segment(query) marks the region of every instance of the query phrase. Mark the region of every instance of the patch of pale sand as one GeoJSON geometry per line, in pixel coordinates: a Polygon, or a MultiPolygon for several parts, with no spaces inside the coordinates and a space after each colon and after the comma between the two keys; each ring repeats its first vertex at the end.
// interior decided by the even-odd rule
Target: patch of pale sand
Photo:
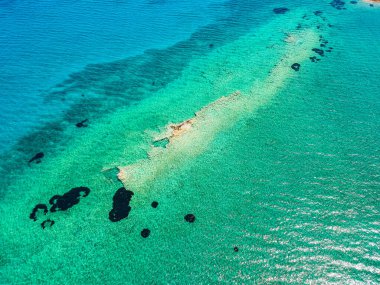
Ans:
{"type": "Polygon", "coordinates": [[[363,2],[371,4],[380,4],[380,0],[362,0],[363,2]]]}
{"type": "Polygon", "coordinates": [[[119,172],[118,177],[126,187],[130,187],[134,189],[138,189],[156,177],[170,170],[170,168],[178,166],[181,163],[203,152],[208,146],[219,132],[226,130],[239,120],[250,115],[260,107],[266,104],[285,86],[286,80],[293,71],[290,67],[294,62],[301,62],[307,59],[310,55],[310,51],[318,42],[318,35],[310,29],[291,34],[292,39],[286,46],[284,55],[280,60],[273,68],[266,79],[260,82],[253,82],[251,86],[251,90],[245,94],[237,90],[230,95],[222,97],[206,106],[196,113],[194,117],[178,124],[169,124],[163,133],[156,136],[154,140],[168,139],[169,142],[166,148],[161,148],[157,152],[157,148],[153,147],[147,159],[140,160],[134,164],[123,167],[119,167],[119,172]]]}

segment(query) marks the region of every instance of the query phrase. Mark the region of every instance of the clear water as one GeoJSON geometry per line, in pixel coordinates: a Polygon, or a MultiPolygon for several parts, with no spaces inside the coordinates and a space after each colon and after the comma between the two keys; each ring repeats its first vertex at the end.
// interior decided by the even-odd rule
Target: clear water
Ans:
{"type": "Polygon", "coordinates": [[[326,1],[282,2],[228,1],[179,3],[168,1],[97,3],[30,3],[10,2],[2,3],[2,26],[1,51],[3,96],[2,128],[1,199],[1,284],[212,284],[216,283],[257,284],[378,284],[380,279],[379,216],[380,101],[379,96],[380,8],[361,2],[344,4],[344,10],[326,1]],[[77,204],[65,211],[38,213],[36,222],[28,217],[37,203],[49,204],[50,197],[80,186],[89,187],[92,191],[77,204]],[[114,223],[108,219],[115,191],[123,186],[134,192],[129,217],[114,223]],[[165,137],[166,126],[190,120],[191,124],[184,132],[161,143],[154,142],[155,137],[165,137]],[[41,163],[27,162],[38,152],[44,153],[41,163]],[[195,223],[187,223],[183,217],[190,212],[196,216],[195,223]],[[55,18],[47,34],[43,32],[48,17],[55,18]],[[277,15],[272,9],[286,6],[290,11],[277,15]],[[41,224],[46,219],[54,220],[54,225],[42,229],[41,224]],[[152,232],[145,239],[139,234],[145,227],[152,232]],[[86,119],[88,126],[79,128],[74,125],[86,119]],[[301,66],[298,72],[289,66],[297,62],[301,66]],[[159,203],[157,208],[151,208],[152,200],[159,203]],[[322,57],[314,48],[325,50],[322,57]],[[83,42],[74,37],[83,34],[83,42]],[[313,55],[321,60],[312,63],[313,55]],[[41,18],[30,15],[41,12],[41,18]],[[32,41],[39,47],[30,48],[32,41]]]}

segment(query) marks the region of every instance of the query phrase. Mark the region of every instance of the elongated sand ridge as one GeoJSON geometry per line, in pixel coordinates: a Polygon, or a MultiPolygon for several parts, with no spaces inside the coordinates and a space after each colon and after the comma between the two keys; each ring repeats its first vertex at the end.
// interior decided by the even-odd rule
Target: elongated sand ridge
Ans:
{"type": "Polygon", "coordinates": [[[293,71],[290,67],[294,62],[302,62],[309,57],[312,49],[318,41],[318,36],[312,29],[307,29],[287,36],[285,40],[287,42],[284,55],[270,72],[267,78],[262,82],[252,82],[251,88],[248,92],[244,92],[237,90],[228,96],[222,97],[198,111],[195,116],[179,124],[169,124],[163,133],[156,136],[153,140],[161,140],[165,138],[169,140],[169,144],[164,148],[152,147],[148,159],[141,160],[130,166],[120,167],[118,177],[123,183],[127,187],[134,189],[140,189],[146,182],[151,180],[179,164],[183,161],[195,156],[206,149],[212,140],[218,133],[227,129],[237,121],[257,110],[260,106],[265,105],[285,84],[287,79],[293,71]]]}

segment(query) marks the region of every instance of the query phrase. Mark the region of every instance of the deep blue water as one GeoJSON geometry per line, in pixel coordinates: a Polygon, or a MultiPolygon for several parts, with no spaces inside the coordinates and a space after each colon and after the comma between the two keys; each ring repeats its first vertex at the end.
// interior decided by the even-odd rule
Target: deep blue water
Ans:
{"type": "Polygon", "coordinates": [[[54,119],[67,108],[67,104],[57,103],[47,104],[43,102],[43,94],[51,87],[67,78],[68,74],[81,70],[89,63],[99,63],[112,61],[143,53],[147,49],[164,48],[189,37],[196,29],[213,21],[224,14],[215,4],[224,2],[220,0],[194,1],[167,1],[163,0],[125,1],[56,1],[45,0],[41,1],[0,1],[0,119],[2,127],[0,129],[0,152],[9,149],[17,139],[42,123],[54,119]]]}

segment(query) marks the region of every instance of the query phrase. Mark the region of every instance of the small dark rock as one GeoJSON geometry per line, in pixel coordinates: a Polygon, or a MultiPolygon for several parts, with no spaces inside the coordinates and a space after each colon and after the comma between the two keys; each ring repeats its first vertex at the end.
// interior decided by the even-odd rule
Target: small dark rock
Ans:
{"type": "Polygon", "coordinates": [[[321,56],[324,56],[324,51],[320,49],[316,48],[313,48],[312,51],[313,51],[321,56]]]}
{"type": "Polygon", "coordinates": [[[83,127],[87,127],[88,126],[87,121],[88,123],[88,119],[86,119],[76,124],[76,127],[80,128],[83,127]]]}
{"type": "Polygon", "coordinates": [[[211,43],[210,45],[209,43],[209,48],[213,48],[214,46],[215,45],[211,43]]]}
{"type": "Polygon", "coordinates": [[[330,2],[330,5],[338,10],[345,10],[346,8],[344,7],[345,3],[344,1],[340,0],[332,0],[334,1],[330,2]]]}
{"type": "Polygon", "coordinates": [[[187,216],[186,214],[184,218],[185,220],[186,221],[190,223],[193,223],[195,220],[195,216],[192,214],[187,214],[187,216]]]}
{"type": "Polygon", "coordinates": [[[299,71],[300,67],[300,64],[299,63],[295,63],[291,65],[291,68],[296,71],[299,71]]]}
{"type": "Polygon", "coordinates": [[[109,213],[109,218],[112,222],[116,222],[128,217],[131,208],[129,204],[134,194],[132,191],[128,190],[127,191],[124,187],[120,187],[116,192],[113,197],[113,207],[111,211],[109,213]]]}
{"type": "Polygon", "coordinates": [[[36,161],[37,164],[41,162],[41,160],[44,156],[44,153],[42,152],[40,152],[36,154],[28,161],[28,165],[30,165],[31,162],[36,161]]]}
{"type": "Polygon", "coordinates": [[[39,210],[43,210],[45,216],[48,212],[48,210],[47,205],[43,204],[38,204],[33,208],[32,212],[29,217],[35,221],[37,220],[37,215],[36,215],[38,211],[39,210]]]}
{"type": "Polygon", "coordinates": [[[51,227],[56,223],[52,220],[48,219],[46,220],[41,223],[41,227],[44,229],[49,225],[51,227]]]}
{"type": "Polygon", "coordinates": [[[314,13],[317,17],[318,16],[322,15],[322,11],[314,11],[314,13]]]}
{"type": "Polygon", "coordinates": [[[315,56],[311,57],[310,56],[310,60],[313,62],[316,62],[321,60],[315,56]]]}
{"type": "Polygon", "coordinates": [[[143,238],[147,238],[150,234],[150,230],[148,229],[144,229],[141,231],[141,235],[143,238]]]}
{"type": "Polygon", "coordinates": [[[157,208],[158,204],[158,202],[154,201],[151,203],[151,205],[153,208],[157,208]]]}
{"type": "Polygon", "coordinates": [[[274,8],[273,11],[275,14],[284,14],[289,11],[289,9],[284,7],[279,7],[281,8],[274,8]]]}

